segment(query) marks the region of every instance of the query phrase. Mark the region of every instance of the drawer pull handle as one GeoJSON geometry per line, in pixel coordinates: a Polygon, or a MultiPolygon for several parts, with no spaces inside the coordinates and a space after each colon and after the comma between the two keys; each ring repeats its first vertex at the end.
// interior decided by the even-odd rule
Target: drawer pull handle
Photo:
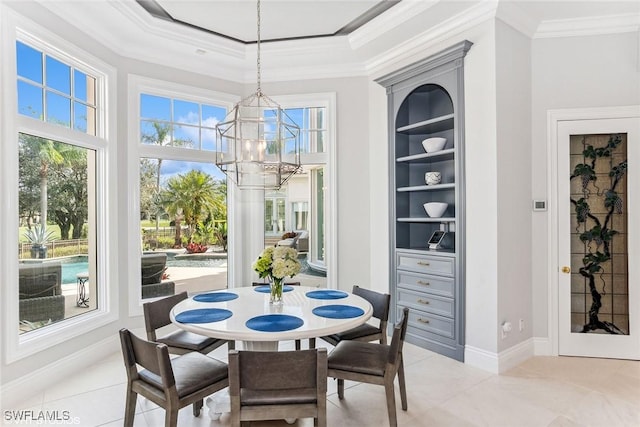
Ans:
{"type": "Polygon", "coordinates": [[[427,286],[430,286],[430,282],[427,282],[420,280],[416,283],[427,286]]]}
{"type": "Polygon", "coordinates": [[[418,318],[418,321],[422,323],[428,324],[431,322],[428,319],[418,318]]]}
{"type": "Polygon", "coordinates": [[[417,264],[423,266],[429,266],[430,264],[429,262],[419,261],[418,260],[417,264]]]}
{"type": "Polygon", "coordinates": [[[418,301],[417,299],[418,303],[424,304],[427,305],[430,303],[428,300],[418,299],[418,301]]]}

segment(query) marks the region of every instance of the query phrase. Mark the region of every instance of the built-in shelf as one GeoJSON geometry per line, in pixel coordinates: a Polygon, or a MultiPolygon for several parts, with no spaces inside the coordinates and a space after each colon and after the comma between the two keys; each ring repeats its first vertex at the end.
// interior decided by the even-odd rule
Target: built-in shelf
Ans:
{"type": "Polygon", "coordinates": [[[444,183],[446,184],[426,185],[406,187],[401,187],[397,188],[397,192],[403,192],[426,191],[434,191],[450,189],[455,189],[455,183],[444,183]]]}
{"type": "Polygon", "coordinates": [[[397,222],[412,223],[435,223],[456,222],[455,218],[450,217],[432,218],[426,218],[411,217],[407,218],[397,218],[397,222]]]}
{"type": "Polygon", "coordinates": [[[449,114],[422,121],[397,128],[396,132],[409,135],[429,134],[444,131],[453,128],[454,124],[453,122],[454,118],[454,113],[449,114]]]}
{"type": "Polygon", "coordinates": [[[430,153],[423,153],[402,157],[398,157],[395,162],[401,163],[406,162],[419,163],[423,162],[424,163],[436,161],[452,160],[454,159],[455,149],[451,148],[453,149],[448,149],[430,153]]]}
{"type": "Polygon", "coordinates": [[[390,268],[391,318],[398,319],[403,308],[410,308],[410,319],[406,334],[406,341],[462,361],[465,349],[465,235],[464,124],[463,59],[471,46],[471,42],[463,41],[430,57],[376,80],[387,88],[389,120],[388,124],[390,149],[389,167],[390,177],[389,195],[391,206],[389,222],[392,257],[390,268]],[[440,136],[446,140],[443,151],[426,153],[422,144],[423,139],[440,136]],[[445,217],[430,218],[422,207],[429,202],[446,203],[445,217]],[[442,181],[435,185],[425,185],[425,175],[429,172],[439,172],[442,181]],[[442,250],[429,250],[437,244],[442,250]]]}

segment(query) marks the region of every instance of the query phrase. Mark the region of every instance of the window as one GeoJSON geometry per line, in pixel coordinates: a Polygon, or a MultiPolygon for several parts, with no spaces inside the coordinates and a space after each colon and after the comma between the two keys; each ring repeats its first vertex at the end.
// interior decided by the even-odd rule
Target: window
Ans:
{"type": "Polygon", "coordinates": [[[17,65],[18,109],[19,114],[42,120],[92,135],[96,135],[97,108],[96,99],[97,78],[86,72],[45,53],[23,42],[16,41],[17,65]]]}
{"type": "Polygon", "coordinates": [[[226,116],[228,106],[225,102],[201,96],[202,90],[175,85],[133,77],[137,99],[138,122],[140,219],[136,226],[140,229],[143,254],[149,252],[166,255],[163,273],[155,283],[147,283],[145,266],[142,267],[142,287],[136,289],[136,301],[172,294],[180,289],[190,292],[227,287],[227,192],[226,177],[215,167],[215,125],[226,116]]]}
{"type": "Polygon", "coordinates": [[[265,192],[265,245],[277,244],[285,231],[296,231],[300,236],[296,243],[296,248],[303,259],[303,271],[298,277],[306,285],[326,285],[326,279],[320,279],[327,276],[327,265],[325,257],[327,242],[325,210],[328,206],[325,202],[327,188],[324,181],[324,173],[330,157],[326,154],[330,151],[327,135],[332,131],[328,126],[327,116],[331,103],[326,100],[315,101],[299,96],[299,100],[294,101],[278,100],[287,114],[300,128],[302,172],[293,175],[278,192],[265,192]]]}
{"type": "Polygon", "coordinates": [[[17,244],[11,248],[10,257],[15,259],[15,264],[5,276],[9,287],[4,327],[8,360],[15,360],[103,326],[118,316],[116,289],[105,286],[109,281],[110,240],[107,235],[107,219],[114,216],[108,198],[108,171],[115,169],[114,155],[105,136],[107,93],[113,95],[116,90],[107,91],[107,81],[115,76],[114,70],[79,49],[31,24],[26,24],[24,29],[15,29],[13,57],[7,61],[16,79],[4,85],[6,93],[15,94],[14,120],[5,125],[15,137],[4,144],[3,169],[10,172],[3,175],[11,183],[8,187],[11,206],[18,206],[13,213],[15,220],[4,232],[17,244]]]}
{"type": "Polygon", "coordinates": [[[140,105],[140,117],[141,143],[146,144],[152,144],[210,151],[215,150],[215,126],[226,114],[226,108],[202,103],[147,94],[141,94],[140,105]]]}
{"type": "Polygon", "coordinates": [[[61,142],[21,133],[19,137],[19,242],[18,248],[19,270],[18,280],[20,333],[26,333],[95,310],[98,305],[95,269],[95,209],[89,209],[90,200],[95,200],[95,165],[96,151],[61,142]]]}

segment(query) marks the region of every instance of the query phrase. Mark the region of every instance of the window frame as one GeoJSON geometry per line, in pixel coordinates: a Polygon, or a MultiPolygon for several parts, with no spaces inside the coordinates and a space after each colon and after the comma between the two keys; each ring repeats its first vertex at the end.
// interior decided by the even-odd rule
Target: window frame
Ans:
{"type": "MultiPolygon", "coordinates": [[[[114,68],[67,41],[15,13],[6,10],[2,20],[0,40],[2,44],[3,60],[0,71],[4,77],[1,82],[4,101],[0,109],[3,140],[16,142],[1,144],[0,155],[2,159],[2,188],[4,196],[3,210],[7,219],[0,224],[0,231],[7,241],[18,241],[18,219],[16,214],[18,205],[18,136],[22,133],[55,140],[95,151],[96,155],[96,225],[96,285],[98,302],[96,310],[66,319],[25,334],[18,334],[18,285],[3,287],[2,294],[3,344],[5,348],[5,359],[8,364],[73,339],[117,320],[119,311],[117,287],[106,284],[116,282],[110,279],[111,271],[117,271],[117,257],[115,232],[117,225],[109,224],[108,218],[115,218],[114,186],[109,184],[115,170],[116,151],[111,136],[116,134],[117,125],[114,117],[108,115],[108,108],[116,103],[117,74],[114,68]],[[96,136],[23,115],[18,113],[16,41],[24,42],[97,78],[97,96],[96,136]]],[[[0,279],[5,283],[18,283],[18,255],[14,245],[3,245],[0,249],[1,264],[0,279]]]]}
{"type": "MultiPolygon", "coordinates": [[[[240,96],[200,88],[134,74],[128,74],[128,140],[132,142],[127,147],[127,168],[130,184],[128,198],[128,217],[127,224],[129,240],[127,242],[128,259],[133,260],[139,259],[142,252],[141,246],[140,217],[140,166],[140,159],[146,157],[172,160],[215,163],[216,151],[170,146],[158,146],[140,143],[140,94],[153,95],[211,105],[226,107],[228,112],[240,100],[240,96]]],[[[138,316],[143,314],[140,287],[130,286],[128,291],[129,299],[129,316],[138,316]]],[[[235,199],[233,185],[227,185],[227,203],[228,235],[233,236],[233,203],[228,202],[235,199]]],[[[140,262],[129,262],[127,274],[130,283],[141,283],[140,262]]],[[[228,255],[228,264],[233,265],[233,238],[229,238],[228,255]]],[[[234,283],[233,270],[228,269],[228,283],[234,283]]],[[[152,301],[147,299],[143,302],[152,301]]]]}
{"type": "Polygon", "coordinates": [[[325,171],[325,184],[329,190],[329,196],[325,201],[325,234],[326,242],[325,249],[327,253],[325,259],[325,266],[327,270],[327,288],[338,289],[338,261],[337,220],[338,216],[337,207],[337,178],[336,174],[337,168],[337,130],[336,126],[337,108],[335,92],[317,93],[272,96],[270,97],[284,109],[316,107],[325,107],[326,133],[324,143],[324,152],[300,153],[301,164],[324,165],[325,171]]]}

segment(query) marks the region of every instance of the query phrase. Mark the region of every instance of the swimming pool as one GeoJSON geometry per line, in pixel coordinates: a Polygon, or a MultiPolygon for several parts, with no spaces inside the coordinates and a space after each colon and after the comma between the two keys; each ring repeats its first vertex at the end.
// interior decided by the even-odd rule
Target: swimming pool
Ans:
{"type": "MultiPolygon", "coordinates": [[[[79,256],[75,257],[71,257],[62,261],[62,284],[76,283],[77,279],[77,274],[79,273],[88,271],[88,261],[86,256],[79,256]]],[[[194,268],[203,267],[223,267],[227,260],[226,258],[220,259],[177,259],[167,258],[167,267],[190,267],[194,268]]]]}

